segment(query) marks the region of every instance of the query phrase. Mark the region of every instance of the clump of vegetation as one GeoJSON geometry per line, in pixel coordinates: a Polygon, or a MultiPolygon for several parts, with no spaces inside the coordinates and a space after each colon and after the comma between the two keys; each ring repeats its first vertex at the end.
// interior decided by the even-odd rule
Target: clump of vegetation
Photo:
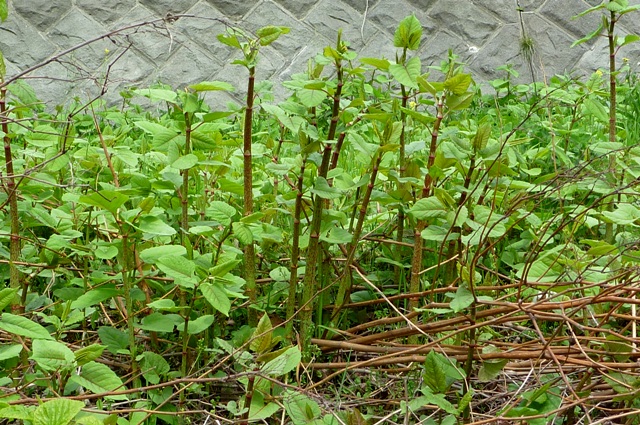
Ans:
{"type": "MultiPolygon", "coordinates": [[[[585,80],[556,75],[546,83],[516,84],[509,78],[492,81],[496,93],[482,93],[453,51],[437,66],[426,68],[414,52],[421,46],[422,26],[414,15],[401,21],[394,36],[397,58],[357,57],[341,34],[285,85],[291,95],[282,102],[271,102],[267,85],[255,83],[261,48],[287,33],[284,27],[265,27],[253,34],[232,28],[218,39],[242,53],[237,63],[247,70],[247,90],[243,105],[210,106],[203,100],[206,92],[236,90],[225,82],[205,81],[177,90],[164,85],[124,90],[121,106],[110,106],[102,99],[48,111],[25,81],[7,78],[0,66],[0,125],[5,164],[0,195],[0,270],[8,285],[0,291],[0,386],[0,419],[28,424],[285,423],[289,424],[486,423],[494,420],[568,424],[614,420],[639,423],[636,311],[640,264],[638,187],[640,152],[637,146],[638,80],[628,67],[596,73],[585,80]]],[[[616,18],[637,9],[622,0],[610,0],[587,12],[607,11],[603,21],[615,52],[635,37],[615,38],[616,18]]]]}

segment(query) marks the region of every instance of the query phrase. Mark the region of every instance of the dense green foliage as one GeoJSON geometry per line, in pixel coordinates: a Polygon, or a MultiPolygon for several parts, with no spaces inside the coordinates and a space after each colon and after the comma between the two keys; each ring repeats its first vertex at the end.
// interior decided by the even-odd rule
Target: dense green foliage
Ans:
{"type": "MultiPolygon", "coordinates": [[[[640,268],[638,182],[640,175],[640,85],[628,64],[583,78],[556,76],[544,83],[516,84],[517,73],[507,65],[504,77],[481,89],[452,52],[439,66],[427,68],[414,53],[421,43],[422,26],[413,15],[401,21],[394,39],[396,59],[358,57],[341,37],[283,85],[291,95],[281,102],[273,99],[270,82],[254,81],[261,49],[287,33],[286,28],[268,27],[252,34],[233,29],[218,40],[239,51],[238,69],[247,69],[247,90],[210,80],[178,90],[162,85],[124,90],[116,107],[101,100],[48,110],[29,86],[20,80],[2,87],[3,189],[0,193],[0,272],[7,286],[1,290],[0,418],[32,424],[195,423],[264,421],[271,423],[357,424],[394,422],[452,424],[499,416],[525,418],[531,423],[575,423],[579,417],[601,419],[613,408],[638,424],[637,377],[620,371],[636,360],[635,300],[640,268]],[[242,104],[207,104],[206,95],[219,90],[235,94],[242,104]],[[504,385],[505,400],[486,401],[495,385],[504,385]],[[518,360],[529,361],[536,379],[518,373],[518,360]],[[602,406],[598,384],[613,392],[602,406]]],[[[590,12],[607,11],[610,22],[632,10],[625,1],[612,1],[590,12]]],[[[610,37],[618,48],[634,40],[610,37]]]]}

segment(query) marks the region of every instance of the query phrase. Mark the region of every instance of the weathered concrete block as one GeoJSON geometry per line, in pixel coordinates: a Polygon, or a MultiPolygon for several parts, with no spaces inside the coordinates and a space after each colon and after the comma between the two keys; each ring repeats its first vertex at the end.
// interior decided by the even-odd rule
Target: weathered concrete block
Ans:
{"type": "MultiPolygon", "coordinates": [[[[306,16],[311,13],[313,8],[320,0],[276,0],[284,9],[288,10],[291,14],[300,19],[304,18],[306,16]]],[[[269,22],[267,21],[261,21],[264,22],[269,22]]]]}
{"type": "Polygon", "coordinates": [[[27,1],[20,1],[14,2],[15,11],[33,25],[39,30],[44,31],[70,11],[72,4],[71,0],[31,0],[27,1]]]}
{"type": "Polygon", "coordinates": [[[157,73],[157,80],[164,83],[168,84],[177,89],[186,87],[186,86],[210,79],[216,70],[220,68],[220,63],[211,58],[203,49],[193,43],[179,47],[166,64],[162,65],[160,69],[157,73]]]}
{"type": "Polygon", "coordinates": [[[599,26],[602,21],[602,12],[596,12],[588,14],[578,18],[575,18],[578,13],[587,9],[589,7],[581,0],[548,0],[540,10],[541,15],[572,35],[575,39],[579,39],[592,32],[599,26]]]}
{"type": "Polygon", "coordinates": [[[118,20],[123,16],[127,16],[129,11],[136,5],[136,0],[104,0],[100,1],[90,0],[76,0],[76,6],[85,13],[98,21],[106,24],[110,24],[118,20]]]}
{"type": "Polygon", "coordinates": [[[207,0],[212,6],[221,11],[224,15],[233,20],[239,20],[251,10],[255,6],[261,1],[259,0],[250,0],[246,1],[234,0],[207,0]]]}
{"type": "Polygon", "coordinates": [[[168,13],[174,14],[178,14],[183,13],[190,9],[198,0],[138,0],[140,4],[141,4],[153,11],[159,16],[164,16],[168,13]]]}
{"type": "Polygon", "coordinates": [[[462,7],[451,7],[450,3],[441,1],[434,6],[428,13],[439,25],[441,29],[445,29],[458,35],[469,44],[479,46],[483,45],[501,25],[497,19],[482,9],[470,3],[462,7]]]}
{"type": "MultiPolygon", "coordinates": [[[[408,2],[397,2],[394,7],[390,7],[383,1],[376,6],[370,9],[367,15],[367,21],[365,25],[372,23],[382,30],[393,37],[398,25],[401,20],[412,14],[419,20],[423,28],[423,39],[434,35],[438,27],[436,22],[423,10],[412,5],[408,2]]],[[[391,45],[393,45],[393,38],[391,38],[391,45]]]]}
{"type": "Polygon", "coordinates": [[[310,24],[321,34],[326,38],[330,40],[336,40],[337,34],[339,30],[343,30],[343,35],[342,39],[350,43],[351,48],[358,50],[364,46],[371,36],[375,33],[375,29],[365,24],[363,28],[362,25],[364,17],[354,9],[343,3],[331,2],[327,0],[317,5],[313,13],[307,17],[306,22],[310,24]]]}
{"type": "Polygon", "coordinates": [[[37,64],[55,53],[57,47],[51,43],[38,32],[33,25],[23,19],[19,14],[9,15],[9,17],[2,25],[0,41],[0,50],[7,59],[20,67],[24,69],[37,64]]]}

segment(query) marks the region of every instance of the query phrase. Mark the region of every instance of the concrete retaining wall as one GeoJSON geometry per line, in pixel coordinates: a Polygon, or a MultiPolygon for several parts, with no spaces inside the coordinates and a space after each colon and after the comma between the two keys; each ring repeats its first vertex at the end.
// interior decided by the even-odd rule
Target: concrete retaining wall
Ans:
{"type": "MultiPolygon", "coordinates": [[[[395,58],[393,35],[399,21],[413,12],[424,26],[424,35],[420,55],[425,66],[445,60],[447,49],[453,49],[466,62],[477,80],[486,81],[501,75],[495,68],[509,63],[520,72],[522,81],[531,80],[531,73],[520,51],[521,24],[535,43],[534,76],[538,81],[556,73],[587,72],[607,65],[606,40],[570,48],[573,42],[596,28],[600,21],[599,12],[573,21],[571,17],[600,1],[596,0],[223,0],[10,0],[9,18],[0,27],[0,49],[4,52],[9,77],[75,45],[134,23],[156,21],[147,25],[128,30],[75,51],[28,75],[41,97],[49,102],[62,103],[69,99],[69,93],[82,97],[99,95],[104,89],[113,100],[122,86],[144,86],[160,80],[177,88],[203,80],[224,80],[243,87],[246,71],[230,62],[239,55],[217,41],[216,37],[229,24],[251,31],[268,24],[290,26],[291,32],[272,45],[262,49],[257,78],[279,81],[305,69],[307,60],[335,41],[337,30],[342,28],[346,40],[363,56],[395,58]],[[175,20],[167,16],[188,14],[175,20]]],[[[623,33],[640,33],[640,13],[633,13],[621,19],[619,27],[623,33]]],[[[631,45],[619,53],[635,67],[640,56],[640,46],[631,45]]]]}

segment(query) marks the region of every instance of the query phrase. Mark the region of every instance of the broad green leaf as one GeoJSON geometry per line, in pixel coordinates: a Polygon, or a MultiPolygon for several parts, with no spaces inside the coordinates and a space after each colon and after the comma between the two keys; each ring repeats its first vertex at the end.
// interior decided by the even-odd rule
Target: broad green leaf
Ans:
{"type": "MultiPolygon", "coordinates": [[[[502,370],[506,365],[508,361],[506,358],[502,360],[487,360],[483,361],[481,366],[478,372],[478,380],[481,382],[489,382],[496,378],[500,374],[502,370]]],[[[484,348],[489,348],[488,346],[484,348]]],[[[485,352],[485,349],[482,350],[485,352]]]]}
{"type": "Polygon", "coordinates": [[[188,323],[188,327],[187,332],[191,335],[197,334],[202,332],[209,328],[215,321],[215,315],[203,315],[194,320],[190,320],[188,323]]]}
{"type": "Polygon", "coordinates": [[[468,108],[471,104],[475,95],[475,92],[468,92],[461,95],[451,95],[446,98],[446,104],[449,109],[454,110],[460,110],[468,108]]]}
{"type": "Polygon", "coordinates": [[[388,60],[379,58],[372,58],[367,57],[363,58],[359,58],[359,61],[364,64],[373,66],[378,69],[385,71],[389,70],[390,63],[388,60]]]}
{"type": "Polygon", "coordinates": [[[28,407],[23,405],[10,405],[0,409],[0,418],[7,419],[15,419],[19,420],[33,422],[33,411],[35,410],[32,405],[28,407]]]}
{"type": "Polygon", "coordinates": [[[445,394],[435,394],[431,392],[429,388],[424,388],[420,391],[422,391],[424,400],[426,401],[426,404],[430,404],[434,405],[448,413],[452,415],[456,415],[459,413],[455,406],[445,398],[445,394]]]}
{"type": "Polygon", "coordinates": [[[591,98],[586,98],[583,103],[585,107],[589,114],[593,116],[597,119],[604,123],[607,123],[609,119],[608,113],[606,109],[602,103],[598,101],[591,98]]]}
{"type": "Polygon", "coordinates": [[[448,389],[445,371],[441,359],[438,358],[438,354],[434,351],[430,351],[425,360],[423,377],[425,382],[434,393],[443,393],[448,389]]]}
{"type": "Polygon", "coordinates": [[[473,148],[476,153],[485,148],[491,135],[492,128],[490,124],[483,124],[479,126],[477,131],[472,141],[473,148]]]}
{"type": "Polygon", "coordinates": [[[321,90],[299,89],[296,93],[301,103],[308,108],[316,107],[322,103],[327,97],[327,93],[325,91],[321,90]]]}
{"type": "Polygon", "coordinates": [[[319,240],[332,244],[343,244],[350,243],[353,239],[353,235],[346,230],[340,227],[332,227],[329,231],[327,235],[322,235],[319,240]]]}
{"type": "MultiPolygon", "coordinates": [[[[103,364],[95,362],[89,362],[82,367],[80,375],[74,375],[70,377],[70,380],[95,394],[99,394],[127,389],[117,374],[107,366],[103,364]]],[[[125,394],[119,395],[109,395],[104,397],[110,400],[127,400],[128,398],[125,394]]]]}
{"type": "Polygon", "coordinates": [[[404,18],[400,23],[394,34],[394,46],[400,48],[405,48],[409,50],[417,50],[419,47],[422,34],[422,26],[418,19],[413,14],[404,18]]]}
{"type": "Polygon", "coordinates": [[[610,220],[613,224],[624,225],[634,224],[638,220],[640,220],[640,210],[632,204],[625,203],[623,204],[619,204],[617,208],[613,211],[603,211],[603,216],[610,220]]]}
{"type": "Polygon", "coordinates": [[[148,88],[144,89],[138,89],[134,90],[134,93],[148,98],[155,101],[164,101],[172,103],[176,103],[175,102],[177,98],[177,93],[171,90],[163,89],[159,89],[148,88]]]}
{"type": "Polygon", "coordinates": [[[145,249],[139,253],[140,259],[149,264],[155,264],[160,257],[171,256],[184,256],[187,252],[185,247],[181,245],[162,245],[164,246],[159,246],[145,249]]]}
{"type": "Polygon", "coordinates": [[[157,267],[169,277],[173,278],[176,284],[186,288],[193,288],[198,281],[194,275],[196,266],[194,262],[182,256],[170,255],[172,256],[164,256],[159,258],[156,262],[157,267]]]}
{"type": "Polygon", "coordinates": [[[18,291],[18,288],[3,288],[0,292],[0,311],[7,307],[14,299],[15,298],[18,291]]]}
{"type": "Polygon", "coordinates": [[[174,301],[170,299],[161,299],[147,304],[147,306],[156,310],[161,311],[178,311],[182,310],[182,307],[176,305],[174,301]]]}
{"type": "Polygon", "coordinates": [[[176,326],[181,326],[183,323],[183,318],[177,314],[163,314],[158,312],[154,312],[144,317],[139,325],[138,325],[141,329],[154,332],[167,333],[173,332],[176,326]]]}
{"type": "Polygon", "coordinates": [[[450,303],[450,308],[456,313],[461,311],[465,309],[471,305],[474,301],[474,297],[472,292],[464,286],[460,286],[457,290],[454,297],[450,303]]]}
{"type": "Polygon", "coordinates": [[[417,78],[420,74],[421,70],[421,63],[420,58],[416,56],[407,61],[405,64],[390,64],[389,70],[393,77],[401,84],[409,88],[418,89],[417,78]]]}
{"type": "Polygon", "coordinates": [[[278,26],[266,26],[257,30],[256,33],[260,39],[260,43],[262,46],[266,46],[272,43],[278,39],[280,35],[289,33],[290,29],[288,27],[278,26]]]}
{"type": "Polygon", "coordinates": [[[275,267],[277,268],[271,270],[269,274],[270,278],[277,282],[288,282],[291,276],[291,273],[290,268],[283,266],[279,266],[281,267],[275,267]]]}
{"type": "Polygon", "coordinates": [[[267,314],[263,314],[256,328],[253,333],[253,336],[250,345],[250,349],[258,354],[262,354],[267,352],[271,348],[272,342],[272,337],[273,333],[272,326],[269,316],[267,314]]]}
{"type": "Polygon", "coordinates": [[[97,360],[101,356],[103,352],[106,347],[102,345],[98,344],[92,344],[82,348],[74,352],[74,356],[76,361],[79,366],[83,366],[85,364],[97,360]]]}
{"type": "Polygon", "coordinates": [[[241,263],[241,260],[230,260],[219,264],[210,269],[208,275],[211,277],[222,277],[233,270],[237,265],[241,263]]]}
{"type": "Polygon", "coordinates": [[[113,297],[121,294],[121,292],[113,286],[109,285],[90,290],[82,295],[77,299],[72,302],[71,308],[78,309],[84,309],[112,298],[113,297]]]}
{"type": "Polygon", "coordinates": [[[409,211],[410,214],[417,219],[421,220],[425,220],[429,218],[433,218],[442,217],[446,216],[447,210],[443,203],[435,196],[431,196],[431,197],[419,199],[411,208],[409,211]]]}
{"type": "Polygon", "coordinates": [[[170,370],[170,366],[166,360],[159,354],[147,351],[142,354],[141,369],[143,376],[149,383],[154,385],[160,383],[161,379],[161,376],[166,375],[170,370]]]}
{"type": "Polygon", "coordinates": [[[113,354],[119,354],[119,352],[124,351],[128,348],[129,344],[127,333],[118,329],[110,327],[103,326],[98,329],[98,335],[102,343],[106,345],[108,350],[113,354]]]}
{"type": "Polygon", "coordinates": [[[53,127],[49,125],[40,125],[35,127],[32,131],[28,132],[24,137],[27,142],[31,145],[40,148],[47,148],[55,146],[58,142],[59,135],[57,134],[57,130],[53,127]]]}
{"type": "Polygon", "coordinates": [[[198,161],[198,157],[193,154],[189,154],[180,157],[174,161],[171,165],[174,168],[181,170],[189,169],[197,165],[198,161]]]}
{"type": "Polygon", "coordinates": [[[291,347],[274,359],[265,364],[261,369],[262,372],[271,376],[282,376],[292,371],[300,364],[301,358],[301,352],[297,346],[291,347]]]}
{"type": "Polygon", "coordinates": [[[252,231],[250,227],[244,223],[238,222],[233,222],[232,225],[233,233],[238,240],[242,245],[247,245],[253,242],[253,235],[252,231]]]}
{"type": "Polygon", "coordinates": [[[249,414],[249,421],[252,422],[258,421],[262,421],[270,417],[278,411],[281,407],[277,403],[271,402],[265,404],[264,397],[260,391],[255,391],[251,401],[251,404],[249,414]]]}
{"type": "Polygon", "coordinates": [[[288,389],[285,393],[283,402],[285,407],[285,410],[294,425],[307,425],[313,422],[315,418],[320,418],[321,412],[320,408],[316,402],[300,392],[295,392],[288,389]]]}
{"type": "Polygon", "coordinates": [[[626,35],[621,43],[620,42],[620,47],[624,46],[628,44],[633,43],[639,40],[640,40],[640,36],[636,34],[630,34],[626,35]]]}
{"type": "Polygon", "coordinates": [[[33,341],[32,348],[32,353],[30,357],[39,367],[49,372],[59,370],[69,369],[74,367],[75,359],[73,352],[64,344],[57,341],[37,339],[33,341]]]}
{"type": "Polygon", "coordinates": [[[130,199],[127,195],[113,191],[103,190],[104,191],[95,192],[89,195],[83,195],[79,197],[79,202],[85,205],[96,207],[108,211],[114,215],[117,215],[118,208],[130,199]]]}
{"type": "Polygon", "coordinates": [[[314,186],[311,192],[316,195],[323,199],[335,199],[339,198],[342,194],[340,190],[334,187],[329,186],[327,180],[323,177],[320,176],[316,178],[314,186]]]}
{"type": "Polygon", "coordinates": [[[217,310],[228,317],[231,306],[231,302],[224,289],[222,285],[218,282],[210,283],[205,282],[205,283],[200,284],[198,288],[210,305],[217,310]]]}
{"type": "Polygon", "coordinates": [[[158,236],[171,236],[176,234],[176,230],[158,217],[150,215],[146,215],[139,218],[137,223],[134,226],[140,230],[148,235],[153,237],[158,236]]]}
{"type": "Polygon", "coordinates": [[[41,339],[52,340],[53,338],[45,328],[39,324],[34,322],[31,320],[21,316],[14,315],[10,313],[3,313],[0,322],[0,329],[13,334],[33,339],[41,339]]]}
{"type": "Polygon", "coordinates": [[[7,19],[8,15],[8,9],[7,0],[0,0],[0,22],[4,22],[7,19]]]}
{"type": "Polygon", "coordinates": [[[460,96],[466,93],[472,81],[471,75],[467,74],[458,74],[451,77],[444,81],[444,88],[450,91],[454,94],[460,96]]]}
{"type": "Polygon", "coordinates": [[[238,39],[238,37],[234,34],[227,35],[223,34],[217,34],[217,39],[222,43],[231,47],[241,49],[242,47],[238,39]]]}
{"type": "Polygon", "coordinates": [[[234,86],[228,83],[220,81],[204,81],[199,83],[188,86],[193,90],[197,92],[208,91],[233,91],[235,90],[234,86]]]}
{"type": "Polygon", "coordinates": [[[22,351],[23,347],[21,344],[12,344],[10,345],[4,345],[0,346],[0,361],[2,361],[19,356],[22,351]]]}
{"type": "Polygon", "coordinates": [[[33,413],[33,425],[68,425],[80,411],[85,407],[83,401],[64,399],[66,398],[60,398],[48,401],[38,406],[33,413]]]}

